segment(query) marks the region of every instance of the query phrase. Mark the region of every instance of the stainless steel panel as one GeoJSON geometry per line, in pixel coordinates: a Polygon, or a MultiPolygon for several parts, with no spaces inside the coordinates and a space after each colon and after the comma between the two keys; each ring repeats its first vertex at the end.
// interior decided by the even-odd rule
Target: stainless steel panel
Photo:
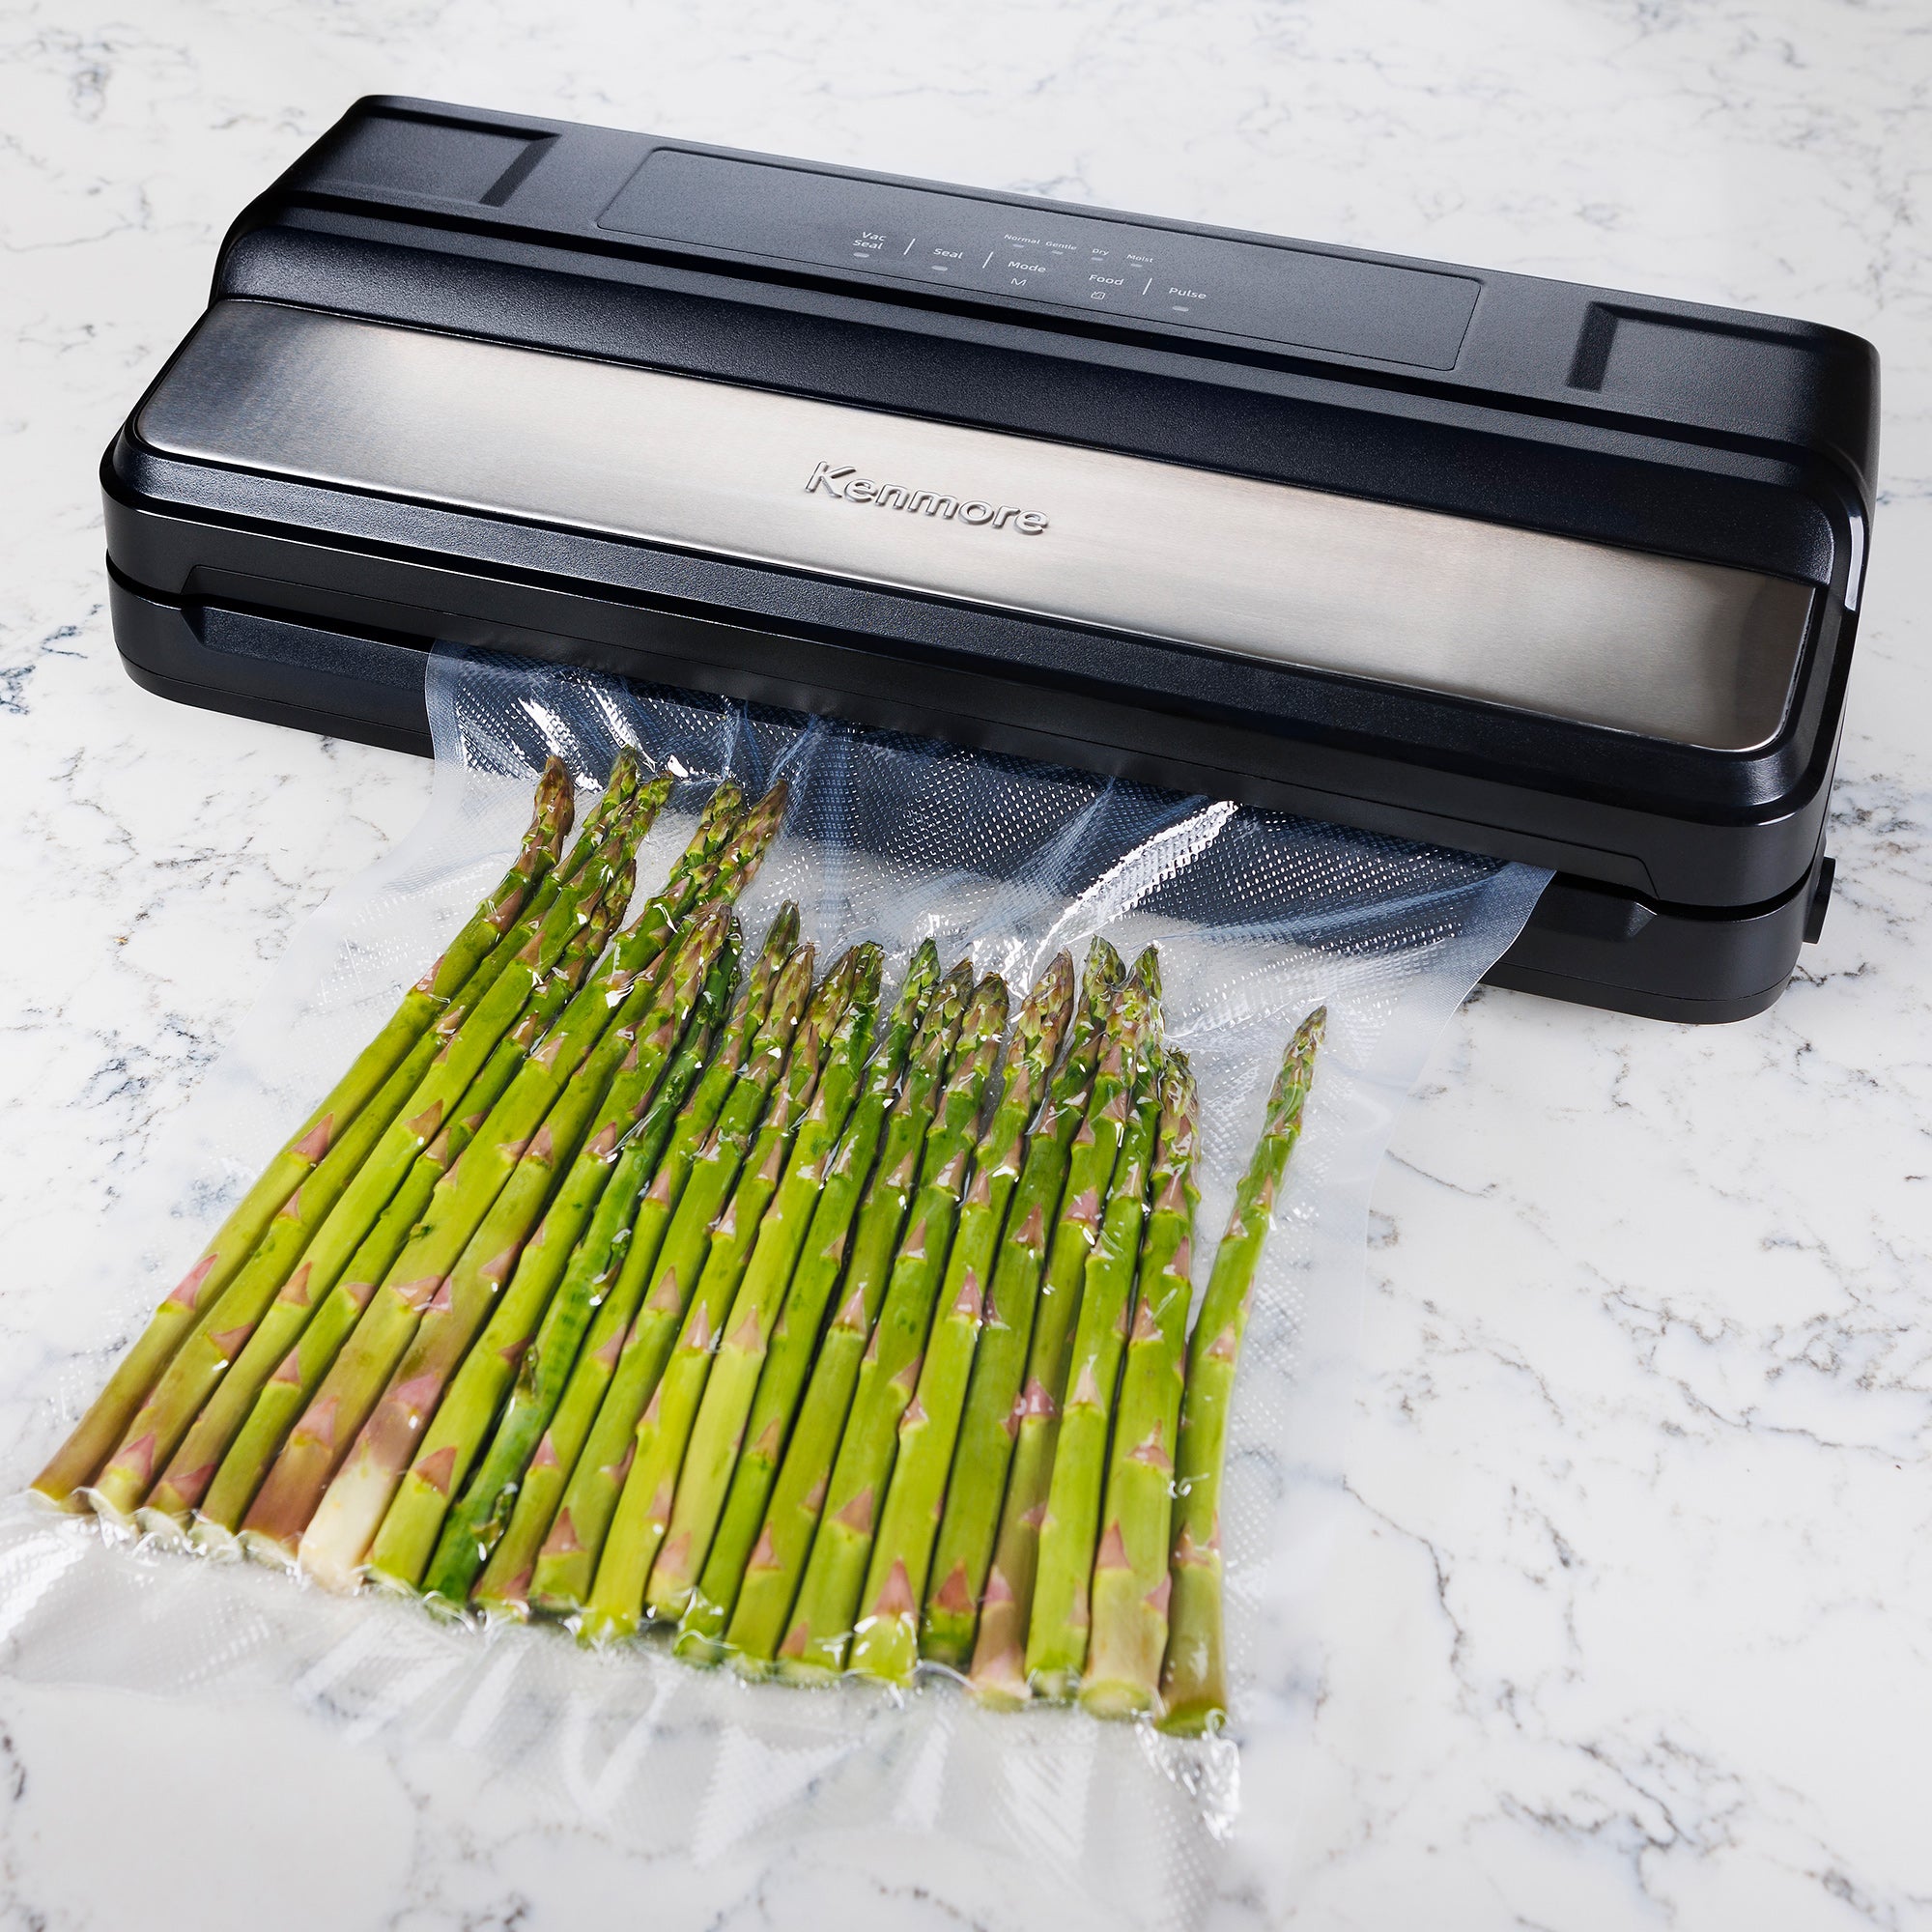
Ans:
{"type": "Polygon", "coordinates": [[[1810,605],[1807,587],[1755,574],[1065,445],[268,304],[228,300],[213,307],[141,413],[137,431],[153,447],[182,456],[741,557],[1480,699],[1705,747],[1744,751],[1773,736],[1786,705],[1810,605]]]}

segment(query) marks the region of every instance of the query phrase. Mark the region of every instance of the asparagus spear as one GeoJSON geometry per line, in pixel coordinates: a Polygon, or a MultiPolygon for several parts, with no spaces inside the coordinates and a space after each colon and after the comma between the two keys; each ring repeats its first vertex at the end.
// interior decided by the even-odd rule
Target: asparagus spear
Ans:
{"type": "MultiPolygon", "coordinates": [[[[470,1187],[465,1156],[479,1147],[501,1153],[511,1130],[544,1094],[526,1075],[547,1076],[563,1045],[580,1044],[590,1017],[605,1015],[603,974],[579,986],[603,945],[603,923],[594,921],[567,950],[554,979],[495,1054],[468,1096],[460,1130],[441,1137],[441,1160],[417,1160],[274,1378],[263,1388],[245,1435],[257,1445],[256,1413],[280,1413],[299,1389],[300,1413],[259,1484],[242,1524],[244,1543],[263,1559],[293,1558],[298,1538],[387,1374],[377,1366],[407,1337],[446,1273],[494,1192],[501,1165],[492,1162],[470,1187]]],[[[227,1458],[208,1499],[227,1473],[227,1458]]]]}
{"type": "MultiPolygon", "coordinates": [[[[238,1413],[246,1413],[192,1518],[191,1535],[205,1548],[225,1548],[232,1541],[283,1444],[435,1196],[435,1190],[483,1125],[526,1058],[568,1002],[605,941],[602,914],[581,935],[460,1098],[461,1109],[406,1168],[403,1179],[358,1240],[357,1222],[337,1209],[310,1251],[308,1272],[298,1269],[272,1305],[195,1427],[227,1433],[238,1413]]],[[[185,1467],[196,1437],[192,1433],[176,1456],[185,1467]]],[[[289,1553],[285,1546],[274,1543],[260,1553],[289,1553]]]]}
{"type": "Polygon", "coordinates": [[[556,1079],[531,1129],[526,1115],[507,1135],[499,1122],[471,1152],[463,1179],[475,1183],[477,1158],[486,1164],[477,1194],[491,1197],[453,1262],[409,1327],[382,1345],[396,1349],[385,1364],[376,1367],[371,1338],[359,1325],[350,1350],[366,1364],[367,1382],[354,1382],[351,1399],[364,1419],[303,1530],[298,1554],[306,1575],[326,1587],[350,1591],[359,1582],[363,1556],[451,1378],[518,1263],[560,1174],[568,1171],[618,1068],[637,1048],[638,1028],[653,990],[649,981],[607,996],[615,1009],[572,1073],[556,1079]]]}
{"type": "Polygon", "coordinates": [[[1038,1549],[1038,1565],[1025,1655],[1028,1682],[1035,1694],[1061,1701],[1071,1696],[1079,1684],[1091,1620],[1090,1594],[1115,1397],[1132,1313],[1136,1260],[1146,1215],[1148,1178],[1160,1114],[1160,1069],[1151,1065],[1142,1075],[1094,1251],[1088,1260],[1071,1362],[1073,1380],[1063,1410],[1038,1549]]]}
{"type": "Polygon", "coordinates": [[[783,1175],[757,1229],[756,1241],[726,1320],[719,1326],[717,1347],[677,1480],[674,1504],[645,1592],[645,1606],[653,1619],[672,1620],[682,1613],[701,1565],[738,1456],[742,1435],[768,1349],[769,1335],[825,1185],[827,1165],[853,1106],[873,1037],[883,962],[881,949],[869,944],[858,951],[851,998],[826,1048],[825,1063],[786,1160],[783,1175]]]}
{"type": "Polygon", "coordinates": [[[991,1560],[1013,1444],[1021,1417],[1026,1366],[1040,1278],[1066,1179],[1071,1144],[1081,1122],[1124,968],[1112,945],[1096,937],[1090,951],[1071,1042],[1031,1134],[988,1294],[931,1571],[938,1581],[928,1595],[920,1635],[921,1656],[963,1672],[970,1662],[980,1601],[991,1560]]]}
{"type": "MultiPolygon", "coordinates": [[[[735,1517],[728,1511],[724,1530],[740,1534],[748,1519],[759,1520],[755,1547],[750,1548],[728,1627],[728,1645],[740,1669],[760,1674],[774,1658],[807,1561],[864,1354],[889,1281],[904,1222],[922,1172],[923,1155],[937,1109],[938,1094],[973,987],[971,961],[962,961],[933,994],[912,1051],[906,1079],[886,1124],[876,1168],[860,1208],[844,1276],[844,1298],[826,1332],[768,1506],[735,1517]]],[[[844,1230],[839,1227],[818,1253],[822,1264],[804,1284],[784,1357],[776,1349],[769,1375],[788,1360],[801,1379],[819,1333],[802,1295],[825,1302],[838,1283],[844,1230]]],[[[758,1479],[758,1464],[778,1459],[778,1447],[759,1436],[745,1463],[758,1479]]]]}
{"type": "MultiPolygon", "coordinates": [[[[324,1220],[302,1259],[203,1406],[142,1514],[174,1520],[193,1509],[197,1541],[219,1547],[233,1532],[283,1435],[401,1245],[388,1232],[414,1225],[453,1153],[427,1163],[409,1152],[441,1119],[450,1096],[408,1079],[403,1090],[418,1104],[386,1108],[406,1121],[359,1168],[355,1165],[337,1210],[324,1220]],[[313,1316],[320,1325],[304,1355],[322,1366],[307,1374],[289,1354],[309,1327],[313,1316]],[[259,1420],[254,1416],[259,1397],[277,1369],[288,1371],[259,1420]],[[224,1460],[246,1426],[252,1444],[232,1465],[224,1460]],[[347,1283],[362,1295],[331,1296],[348,1267],[347,1283]],[[401,1164],[406,1178],[392,1194],[388,1177],[401,1164]]],[[[716,860],[742,817],[742,792],[728,781],[715,789],[654,906],[667,922],[715,886],[716,860]]],[[[506,1043],[499,1040],[485,1070],[457,1096],[470,1107],[494,1105],[521,1055],[561,1008],[556,980],[515,1026],[506,1043]]],[[[451,1032],[506,959],[507,944],[486,961],[433,1033],[451,1032]]],[[[394,1078],[403,1083],[410,1068],[443,1043],[427,1036],[394,1078]]],[[[301,1192],[303,1220],[315,1218],[314,1187],[301,1192]]],[[[445,1073],[443,1086],[453,1089],[463,1070],[458,1066],[445,1073]]],[[[345,1141],[325,1166],[352,1152],[345,1141]]],[[[484,1028],[472,1037],[479,1046],[488,1037],[484,1028]]]]}
{"type": "MultiPolygon", "coordinates": [[[[935,1130],[925,1149],[922,1184],[865,1359],[786,1638],[778,1655],[780,1673],[798,1681],[818,1680],[841,1667],[860,1604],[878,1503],[891,1475],[899,1423],[912,1398],[971,1158],[987,1083],[997,1060],[1007,1016],[1007,988],[997,976],[981,980],[966,1011],[935,1130]]],[[[905,1607],[875,1600],[866,1607],[867,1619],[905,1607]]]]}
{"type": "MultiPolygon", "coordinates": [[[[418,1442],[412,1430],[394,1452],[408,1465],[370,1549],[369,1574],[380,1582],[413,1590],[432,1552],[450,1498],[467,1473],[610,1176],[619,1139],[641,1118],[689,1020],[707,974],[724,948],[732,919],[728,906],[717,902],[696,921],[647,1011],[638,1023],[638,1037],[616,1070],[556,1196],[547,1207],[483,1332],[463,1356],[418,1442]]],[[[400,1386],[416,1387],[425,1378],[425,1339],[431,1319],[427,1314],[412,1350],[363,1435],[371,1440],[387,1412],[415,1420],[431,1391],[412,1394],[407,1408],[395,1399],[400,1386]]],[[[476,1237],[481,1240],[524,1177],[522,1166],[476,1237]]],[[[540,1132],[554,1131],[562,1101],[540,1132]]],[[[595,1074],[588,1068],[573,1084],[581,1087],[595,1074]]]]}
{"type": "MultiPolygon", "coordinates": [[[[620,1002],[633,992],[631,942],[641,937],[637,926],[630,928],[611,954],[600,958],[606,924],[601,914],[565,952],[567,997],[557,1011],[557,985],[547,986],[525,1018],[553,1020],[518,1056],[511,1076],[456,1161],[440,1178],[399,1252],[358,1316],[313,1401],[279,1454],[244,1522],[250,1548],[266,1558],[277,1547],[288,1556],[407,1343],[562,1089],[607,1030],[620,1002]]],[[[622,909],[635,875],[629,865],[612,890],[610,906],[622,909]]],[[[511,1036],[520,1044],[531,1037],[527,1024],[511,1036]]],[[[501,1052],[493,1055],[492,1071],[501,1070],[501,1052]]]]}
{"type": "Polygon", "coordinates": [[[1061,952],[1033,989],[1013,1028],[1006,1090],[974,1156],[974,1177],[962,1208],[914,1399],[898,1425],[898,1444],[860,1602],[871,1607],[853,1640],[849,1664],[856,1672],[909,1684],[918,1660],[918,1621],[982,1317],[983,1294],[1020,1171],[1023,1144],[1065,1030],[1073,995],[1072,959],[1061,952]]]}
{"type": "Polygon", "coordinates": [[[1012,1702],[1026,1696],[1024,1655],[1037,1559],[1038,1536],[1053,1467],[1060,1406],[1087,1262],[1094,1248],[1128,1115],[1132,1088],[1146,1036],[1156,1019],[1157,974],[1151,957],[1144,954],[1118,997],[1083,1121],[1072,1142],[1065,1188],[1042,1277],[1015,1440],[970,1672],[975,1691],[984,1702],[1012,1702]]]}
{"type": "Polygon", "coordinates": [[[407,992],[393,1016],[231,1211],[188,1272],[161,1302],[146,1327],[61,1448],[33,1482],[33,1491],[63,1507],[81,1507],[75,1495],[125,1437],[133,1415],[190,1330],[247,1260],[274,1217],[434,1022],[449,998],[467,984],[516,923],[526,901],[554,866],[574,809],[570,780],[559,760],[549,762],[539,782],[532,820],[510,869],[433,967],[407,992]]]}
{"type": "MultiPolygon", "coordinates": [[[[681,1489],[673,1528],[690,1528],[695,1548],[708,1543],[698,1584],[685,1605],[677,1644],[679,1655],[716,1662],[745,1565],[763,1520],[782,1448],[813,1361],[831,1294],[842,1270],[847,1243],[914,1041],[939,979],[938,952],[929,939],[917,950],[882,1041],[866,1067],[850,1116],[817,1188],[810,1226],[762,1364],[745,1425],[731,1413],[737,1399],[723,1359],[716,1370],[687,1465],[705,1469],[706,1421],[736,1443],[749,1439],[726,1473],[729,1488],[715,1505],[715,1520],[705,1520],[702,1491],[694,1486],[690,1502],[681,1489]]],[[[953,1010],[954,1025],[970,987],[970,976],[963,976],[953,1010]]]]}
{"type": "MultiPolygon", "coordinates": [[[[588,1231],[573,1255],[530,1349],[522,1358],[506,1410],[467,1491],[447,1518],[422,1587],[425,1598],[453,1611],[464,1606],[483,1566],[503,1543],[531,1456],[562,1397],[586,1328],[621,1270],[639,1194],[655,1171],[678,1115],[697,1082],[728,1008],[739,966],[735,929],[705,978],[691,1027],[640,1122],[622,1140],[588,1231]]],[[[527,1571],[545,1523],[531,1537],[516,1572],[527,1571]]]]}
{"type": "MultiPolygon", "coordinates": [[[[308,1183],[279,1212],[262,1245],[236,1282],[239,1287],[268,1258],[279,1292],[250,1331],[237,1335],[215,1328],[215,1340],[224,1357],[235,1344],[246,1342],[219,1378],[137,1515],[144,1527],[153,1532],[181,1524],[202,1498],[262,1383],[287,1346],[290,1328],[274,1319],[283,1306],[296,1311],[295,1332],[304,1325],[318,1288],[317,1261],[326,1273],[333,1264],[326,1247],[290,1266],[283,1241],[313,1249],[334,1208],[386,1127],[425,1076],[441,1044],[434,1032],[424,1035],[385,1086],[330,1151],[308,1183]]],[[[487,961],[447,1010],[459,1016],[486,973],[487,961]]]]}
{"type": "Polygon", "coordinates": [[[579,1634],[587,1641],[602,1641],[635,1633],[650,1571],[664,1538],[685,1448],[705,1388],[718,1337],[745,1274],[767,1208],[781,1185],[787,1154],[814,1094],[828,1041],[848,1009],[858,964],[856,948],[826,976],[793,1037],[784,1076],[737,1178],[729,1203],[710,1233],[709,1248],[676,1340],[634,1433],[629,1472],[611,1520],[579,1634]]]}
{"type": "Polygon", "coordinates": [[[1189,1735],[1220,1728],[1228,1705],[1219,1513],[1228,1410],[1257,1267],[1270,1225],[1274,1200],[1296,1140],[1326,1019],[1326,1008],[1317,1008],[1293,1036],[1268,1102],[1262,1137],[1236,1193],[1190,1342],[1176,1455],[1170,1619],[1161,1689],[1163,1729],[1189,1735]]]}
{"type": "Polygon", "coordinates": [[[616,1003],[634,998],[636,977],[659,955],[671,934],[676,908],[701,892],[730,896],[753,874],[782,816],[785,793],[779,786],[736,825],[717,861],[683,879],[671,898],[653,898],[520,1070],[470,1147],[461,1168],[440,1179],[423,1217],[338,1355],[304,1416],[286,1442],[243,1520],[244,1538],[255,1554],[292,1553],[327,1485],[431,1301],[505,1183],[531,1133],[610,1024],[616,1003]]]}
{"type": "Polygon", "coordinates": [[[533,1574],[530,1605],[550,1615],[578,1615],[585,1605],[611,1520],[629,1472],[637,1425],[655,1390],[704,1265],[713,1222],[723,1210],[781,1068],[810,983],[812,951],[809,944],[797,948],[773,984],[770,1009],[702,1151],[697,1154],[651,1273],[651,1281],[533,1574]]]}
{"type": "MultiPolygon", "coordinates": [[[[709,875],[741,828],[748,807],[742,788],[728,779],[716,785],[701,809],[688,842],[667,875],[666,895],[674,895],[686,882],[709,875]]],[[[759,804],[769,810],[771,802],[765,799],[759,804]]]]}
{"type": "Polygon", "coordinates": [[[1096,1716],[1126,1717],[1154,1707],[1166,1640],[1174,1448],[1182,1389],[1186,1323],[1191,1300],[1191,1238],[1197,1192],[1192,1174],[1198,1140],[1198,1100],[1184,1055],[1170,1052],[1162,1086],[1160,1122],[1132,1331],[1127,1342],[1091,1593],[1092,1624],[1081,1703],[1096,1716]]]}
{"type": "MultiPolygon", "coordinates": [[[[621,817],[640,781],[639,761],[634,749],[625,746],[617,751],[599,800],[580,828],[580,837],[557,866],[558,884],[568,884],[582,873],[595,850],[604,843],[621,817]]],[[[553,769],[563,773],[562,761],[554,757],[546,762],[546,780],[553,769]]]]}
{"type": "Polygon", "coordinates": [[[696,1162],[767,1014],[773,985],[797,937],[796,906],[781,908],[734,1005],[717,1051],[680,1111],[640,1202],[617,1276],[596,1311],[554,1417],[548,1424],[525,1474],[508,1529],[476,1586],[476,1602],[497,1614],[526,1616],[535,1563],[621,1361],[624,1344],[653,1274],[657,1258],[696,1162]]]}
{"type": "MultiPolygon", "coordinates": [[[[637,814],[620,822],[610,838],[558,893],[528,939],[469,1011],[453,1005],[443,1015],[452,1037],[401,1110],[405,1116],[382,1124],[377,1149],[354,1168],[335,1167],[327,1182],[318,1171],[248,1263],[198,1321],[128,1427],[127,1434],[95,1484],[94,1505],[105,1515],[124,1516],[145,1497],[156,1466],[172,1457],[214,1386],[242,1352],[261,1319],[305,1250],[311,1263],[306,1287],[313,1293],[319,1262],[326,1270],[344,1262],[397,1182],[511,1023],[567,947],[574,960],[614,880],[627,876],[631,850],[669,786],[667,781],[632,798],[637,814]],[[312,1199],[321,1221],[311,1244],[304,1203],[312,1199]],[[332,1211],[326,1196],[336,1185],[342,1193],[332,1211]]],[[[204,1453],[169,1471],[171,1494],[199,1473],[205,1483],[213,1458],[204,1453]]]]}

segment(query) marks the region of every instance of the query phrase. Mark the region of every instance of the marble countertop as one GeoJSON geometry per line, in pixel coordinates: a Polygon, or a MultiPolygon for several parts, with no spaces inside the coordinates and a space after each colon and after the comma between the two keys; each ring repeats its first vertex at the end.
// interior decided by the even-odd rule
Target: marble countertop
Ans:
{"type": "MultiPolygon", "coordinates": [[[[514,8],[504,0],[17,2],[0,13],[0,438],[9,566],[0,616],[0,856],[12,907],[0,1014],[0,1189],[13,1262],[0,1301],[0,1453],[15,1473],[47,1417],[19,1395],[64,1348],[62,1285],[116,1264],[97,1208],[126,1191],[302,916],[406,830],[426,800],[429,768],[406,757],[163,705],[121,675],[106,623],[96,462],[120,415],[200,308],[218,238],[236,210],[363,91],[423,94],[1805,316],[1872,337],[1885,359],[1884,495],[1833,811],[1836,902],[1786,1000],[1745,1026],[1689,1031],[1485,991],[1458,1015],[1401,1125],[1377,1198],[1350,1493],[1322,1609],[1326,1662],[1298,1818],[1248,1817],[1219,1881],[1213,1923],[1322,1929],[1932,1926],[1932,974],[1914,927],[1932,906],[1932,22],[1918,0],[1545,0],[1545,5],[987,0],[969,14],[859,0],[514,8]]],[[[58,1932],[142,1923],[476,1929],[616,1923],[646,1900],[664,1925],[958,1924],[961,1916],[912,1872],[880,1871],[858,1899],[777,1864],[668,1871],[450,1751],[354,1749],[307,1724],[0,1681],[0,1925],[58,1932]],[[212,1819],[179,1767],[221,1761],[240,1773],[212,1819]]]]}

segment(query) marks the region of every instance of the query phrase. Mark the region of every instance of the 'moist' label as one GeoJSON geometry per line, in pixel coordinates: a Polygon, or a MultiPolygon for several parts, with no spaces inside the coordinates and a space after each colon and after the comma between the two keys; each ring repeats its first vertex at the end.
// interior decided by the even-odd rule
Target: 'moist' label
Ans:
{"type": "Polygon", "coordinates": [[[857,474],[854,467],[818,463],[805,487],[807,494],[820,492],[843,501],[998,529],[1009,528],[1026,536],[1037,536],[1048,530],[1048,520],[1040,513],[977,499],[960,500],[950,495],[893,484],[884,484],[857,474]]]}

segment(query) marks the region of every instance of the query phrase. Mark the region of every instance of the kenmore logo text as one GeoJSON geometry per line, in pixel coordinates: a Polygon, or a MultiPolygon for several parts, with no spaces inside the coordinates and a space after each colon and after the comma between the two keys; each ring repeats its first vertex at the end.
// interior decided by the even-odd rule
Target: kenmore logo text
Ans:
{"type": "Polygon", "coordinates": [[[959,521],[968,525],[1012,529],[1027,537],[1046,532],[1049,520],[1040,513],[971,499],[961,502],[952,497],[924,490],[915,491],[855,475],[854,467],[819,462],[805,486],[806,494],[821,491],[839,500],[959,521]]]}

